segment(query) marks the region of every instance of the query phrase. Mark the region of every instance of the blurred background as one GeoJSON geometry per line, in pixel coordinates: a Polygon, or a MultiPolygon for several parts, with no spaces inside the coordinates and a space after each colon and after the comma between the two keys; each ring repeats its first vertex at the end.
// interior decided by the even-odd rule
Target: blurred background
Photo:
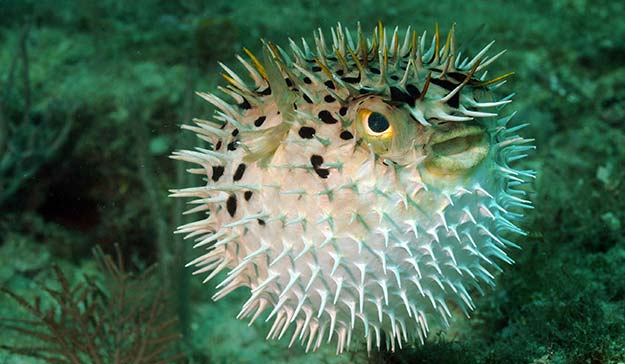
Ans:
{"type": "MultiPolygon", "coordinates": [[[[103,269],[95,247],[116,258],[116,245],[129,273],[143,286],[161,292],[164,315],[178,319],[170,329],[183,334],[183,339],[170,341],[171,351],[184,354],[177,362],[200,363],[625,363],[625,14],[625,3],[617,1],[556,0],[484,1],[356,1],[148,0],[140,1],[0,0],[0,286],[14,294],[0,294],[0,318],[28,317],[36,321],[16,296],[32,303],[40,295],[43,307],[57,307],[44,287],[64,287],[50,266],[58,266],[72,287],[88,277],[110,283],[111,269],[103,269]],[[516,111],[515,122],[530,122],[523,135],[536,139],[537,151],[523,163],[539,172],[531,187],[535,206],[524,225],[530,236],[518,241],[524,248],[511,254],[517,262],[500,277],[496,288],[477,300],[478,307],[471,320],[448,332],[433,332],[426,346],[415,345],[395,354],[373,354],[357,351],[336,358],[332,346],[308,355],[299,346],[286,350],[287,342],[265,342],[266,326],[234,320],[247,293],[242,290],[216,303],[210,300],[215,283],[204,285],[183,266],[194,253],[172,230],[186,221],[184,202],[168,198],[168,189],[196,185],[201,182],[185,172],[186,165],[168,159],[172,151],[197,145],[199,140],[179,127],[194,117],[208,118],[213,110],[193,92],[214,90],[221,82],[219,60],[241,71],[233,57],[245,47],[258,52],[261,38],[285,45],[289,38],[311,40],[313,29],[328,29],[338,21],[354,30],[359,20],[364,29],[372,29],[380,19],[390,29],[396,25],[432,33],[437,22],[443,34],[455,23],[458,44],[468,56],[495,39],[494,50],[509,49],[491,68],[492,75],[515,71],[500,95],[517,92],[506,112],[516,111]],[[156,262],[151,274],[144,276],[140,273],[156,262]]],[[[7,324],[0,332],[0,364],[54,362],[36,357],[38,351],[17,349],[39,347],[43,338],[7,324]]]]}

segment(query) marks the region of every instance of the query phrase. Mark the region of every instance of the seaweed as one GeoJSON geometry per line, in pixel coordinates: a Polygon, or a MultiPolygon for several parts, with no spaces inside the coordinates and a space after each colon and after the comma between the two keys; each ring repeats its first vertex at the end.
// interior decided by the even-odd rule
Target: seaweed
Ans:
{"type": "Polygon", "coordinates": [[[10,330],[29,338],[38,344],[31,346],[17,346],[0,344],[0,348],[19,354],[41,359],[48,363],[57,364],[121,364],[125,363],[148,364],[180,363],[186,354],[177,351],[181,335],[176,332],[177,319],[168,314],[167,306],[161,289],[152,290],[154,281],[150,281],[155,266],[146,269],[135,277],[125,269],[121,253],[117,249],[117,260],[104,253],[97,247],[94,252],[103,281],[85,276],[81,282],[72,285],[61,269],[54,264],[51,269],[60,288],[42,285],[38,287],[52,299],[48,304],[44,304],[47,297],[41,294],[32,302],[6,288],[1,290],[13,299],[34,318],[29,319],[15,318],[1,318],[0,327],[10,330]]]}

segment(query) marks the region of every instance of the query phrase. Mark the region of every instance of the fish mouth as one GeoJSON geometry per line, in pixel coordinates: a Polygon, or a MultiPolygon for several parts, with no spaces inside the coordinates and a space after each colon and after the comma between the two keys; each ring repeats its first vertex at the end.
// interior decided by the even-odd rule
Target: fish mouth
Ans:
{"type": "Polygon", "coordinates": [[[437,132],[433,134],[426,148],[426,152],[428,156],[426,163],[427,167],[435,172],[448,174],[461,172],[471,169],[479,164],[487,156],[489,147],[486,133],[484,129],[478,126],[460,126],[444,132],[437,132]]]}

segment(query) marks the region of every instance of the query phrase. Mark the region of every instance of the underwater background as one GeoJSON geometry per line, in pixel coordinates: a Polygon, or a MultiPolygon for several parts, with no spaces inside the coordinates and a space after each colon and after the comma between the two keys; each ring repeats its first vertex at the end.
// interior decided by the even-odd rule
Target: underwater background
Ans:
{"type": "Polygon", "coordinates": [[[0,288],[0,364],[35,363],[462,363],[625,363],[625,20],[625,2],[572,0],[542,1],[315,1],[181,0],[111,1],[30,1],[0,0],[0,288]],[[369,30],[380,20],[391,30],[395,25],[433,32],[436,22],[444,34],[454,22],[459,47],[476,50],[496,39],[495,48],[509,51],[491,67],[493,75],[515,71],[501,93],[517,93],[507,112],[517,111],[516,123],[530,122],[523,135],[534,139],[537,149],[523,164],[537,171],[538,178],[531,183],[531,199],[535,206],[522,225],[529,235],[517,241],[523,249],[510,252],[516,262],[497,278],[497,287],[476,300],[477,308],[470,319],[445,332],[432,331],[425,347],[416,343],[395,353],[353,350],[338,357],[330,345],[308,354],[298,344],[288,349],[288,340],[264,341],[268,326],[234,319],[247,295],[243,288],[215,303],[211,299],[215,283],[204,284],[183,265],[191,259],[190,244],[171,232],[188,218],[181,216],[185,203],[168,198],[168,189],[198,182],[183,170],[187,167],[168,158],[171,151],[194,146],[195,136],[178,128],[195,117],[206,118],[213,110],[193,92],[214,90],[222,81],[218,61],[231,65],[244,46],[258,52],[261,38],[286,46],[289,37],[310,39],[315,28],[328,29],[338,21],[354,30],[358,21],[369,30]]]}

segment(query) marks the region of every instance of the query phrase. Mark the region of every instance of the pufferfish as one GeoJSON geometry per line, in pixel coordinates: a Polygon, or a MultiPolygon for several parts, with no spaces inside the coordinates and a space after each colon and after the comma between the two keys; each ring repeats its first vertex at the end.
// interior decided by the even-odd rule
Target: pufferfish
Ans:
{"type": "Polygon", "coordinates": [[[219,300],[241,286],[250,293],[237,317],[273,321],[267,339],[288,337],[314,350],[325,342],[336,342],[337,354],[349,349],[353,339],[366,343],[368,351],[383,344],[393,350],[407,342],[423,342],[434,326],[447,327],[454,311],[469,313],[475,306],[472,295],[493,284],[501,263],[514,263],[505,251],[518,245],[507,239],[508,233],[526,234],[517,225],[523,210],[532,207],[524,189],[518,188],[536,174],[510,166],[535,146],[516,132],[527,124],[509,127],[510,116],[498,117],[498,112],[513,97],[495,98],[494,92],[510,74],[489,79],[483,70],[505,52],[486,57],[492,42],[470,58],[457,53],[453,25],[443,45],[437,28],[431,39],[408,28],[402,36],[397,28],[389,35],[380,22],[369,39],[358,26],[356,38],[340,24],[331,30],[331,42],[319,28],[312,44],[290,40],[288,50],[264,41],[260,58],[246,49],[247,58],[236,56],[250,78],[245,80],[221,63],[227,85],[218,89],[224,94],[197,93],[216,108],[211,120],[194,119],[195,125],[183,125],[207,143],[202,147],[176,152],[171,157],[199,165],[187,171],[206,177],[202,186],[172,190],[172,197],[192,197],[190,213],[201,213],[203,218],[177,228],[203,252],[187,265],[197,267],[195,274],[207,273],[206,282],[222,271],[227,272],[212,299],[219,300]]]}

